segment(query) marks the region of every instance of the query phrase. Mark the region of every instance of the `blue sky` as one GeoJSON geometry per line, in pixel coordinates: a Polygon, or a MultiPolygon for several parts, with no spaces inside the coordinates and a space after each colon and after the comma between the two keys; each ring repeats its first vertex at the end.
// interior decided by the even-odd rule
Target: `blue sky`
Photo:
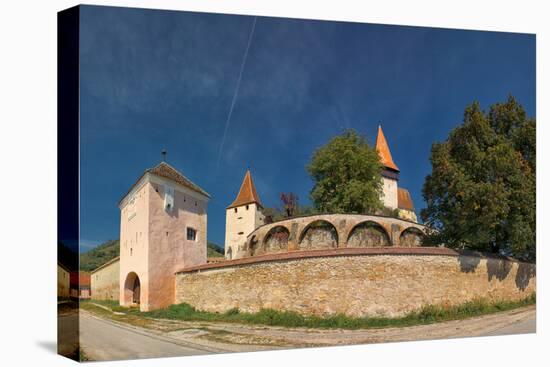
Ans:
{"type": "Polygon", "coordinates": [[[81,172],[81,252],[119,235],[120,215],[117,203],[144,170],[157,164],[161,159],[160,150],[167,148],[169,163],[212,195],[208,210],[208,239],[221,245],[224,241],[225,207],[235,198],[247,167],[251,169],[256,186],[265,207],[279,205],[279,193],[292,191],[299,196],[301,204],[307,205],[312,184],[305,167],[315,149],[346,128],[354,128],[374,143],[378,124],[382,125],[395,162],[401,170],[400,186],[409,189],[418,213],[424,206],[421,191],[425,176],[430,173],[429,155],[432,142],[444,140],[453,128],[461,123],[464,107],[476,99],[485,108],[514,94],[530,116],[535,116],[535,35],[259,17],[256,23],[236,100],[220,155],[225,126],[254,18],[245,16],[105,7],[83,6],[81,10],[80,56],[81,172]]]}

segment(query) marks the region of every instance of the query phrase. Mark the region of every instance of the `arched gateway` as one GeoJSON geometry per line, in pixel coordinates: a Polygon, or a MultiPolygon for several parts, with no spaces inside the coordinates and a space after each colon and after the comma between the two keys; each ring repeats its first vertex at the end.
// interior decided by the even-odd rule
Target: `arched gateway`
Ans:
{"type": "Polygon", "coordinates": [[[135,272],[132,272],[127,275],[124,285],[124,304],[129,305],[139,305],[141,300],[141,285],[139,277],[135,272]]]}

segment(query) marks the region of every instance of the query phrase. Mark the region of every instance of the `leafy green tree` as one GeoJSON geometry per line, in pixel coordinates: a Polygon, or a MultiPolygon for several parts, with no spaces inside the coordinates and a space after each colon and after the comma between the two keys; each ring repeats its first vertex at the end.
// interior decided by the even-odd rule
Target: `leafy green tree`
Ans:
{"type": "Polygon", "coordinates": [[[307,169],[314,182],[314,186],[310,194],[313,203],[318,212],[343,213],[372,213],[383,208],[380,198],[382,187],[381,171],[382,167],[376,150],[368,145],[365,138],[351,129],[343,132],[343,134],[335,137],[328,143],[315,151],[307,169]]]}
{"type": "Polygon", "coordinates": [[[511,95],[506,102],[494,104],[485,114],[476,101],[465,109],[463,124],[453,130],[445,142],[433,144],[431,153],[432,173],[426,177],[422,192],[428,207],[421,212],[422,219],[433,230],[424,243],[429,244],[442,244],[454,248],[462,248],[511,255],[521,259],[535,260],[535,243],[536,133],[536,121],[527,117],[523,108],[511,95]]]}

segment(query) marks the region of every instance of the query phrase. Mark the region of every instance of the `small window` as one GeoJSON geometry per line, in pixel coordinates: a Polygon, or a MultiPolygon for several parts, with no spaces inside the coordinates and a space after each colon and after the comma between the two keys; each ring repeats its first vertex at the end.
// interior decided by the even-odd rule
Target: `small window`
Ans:
{"type": "Polygon", "coordinates": [[[196,230],[188,227],[187,230],[187,240],[190,241],[196,241],[196,230]]]}
{"type": "Polygon", "coordinates": [[[237,208],[234,208],[234,212],[237,213],[237,208]]]}
{"type": "Polygon", "coordinates": [[[249,210],[249,205],[246,205],[246,210],[249,210]]]}
{"type": "Polygon", "coordinates": [[[243,232],[238,232],[238,235],[242,235],[245,233],[243,232]]]}

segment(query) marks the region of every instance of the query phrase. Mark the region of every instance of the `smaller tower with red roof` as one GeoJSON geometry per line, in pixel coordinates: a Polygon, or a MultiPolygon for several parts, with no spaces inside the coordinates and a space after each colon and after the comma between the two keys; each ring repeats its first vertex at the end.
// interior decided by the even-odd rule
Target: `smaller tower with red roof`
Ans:
{"type": "Polygon", "coordinates": [[[392,209],[398,208],[398,191],[399,169],[393,161],[391,153],[387,142],[381,127],[379,125],[376,143],[376,149],[380,157],[380,160],[383,166],[382,176],[383,180],[383,196],[382,200],[385,207],[392,209]]]}
{"type": "Polygon", "coordinates": [[[264,224],[265,217],[262,212],[262,206],[251,175],[250,170],[247,170],[236,198],[226,209],[226,224],[225,247],[225,254],[227,259],[231,259],[236,257],[241,246],[245,244],[248,235],[260,226],[264,224]]]}
{"type": "Polygon", "coordinates": [[[394,162],[387,142],[381,127],[379,125],[376,143],[376,149],[383,167],[382,173],[383,185],[383,197],[381,198],[384,206],[393,210],[397,209],[400,218],[417,222],[417,218],[414,210],[414,206],[410,194],[406,189],[398,187],[398,185],[400,170],[394,162]]]}

